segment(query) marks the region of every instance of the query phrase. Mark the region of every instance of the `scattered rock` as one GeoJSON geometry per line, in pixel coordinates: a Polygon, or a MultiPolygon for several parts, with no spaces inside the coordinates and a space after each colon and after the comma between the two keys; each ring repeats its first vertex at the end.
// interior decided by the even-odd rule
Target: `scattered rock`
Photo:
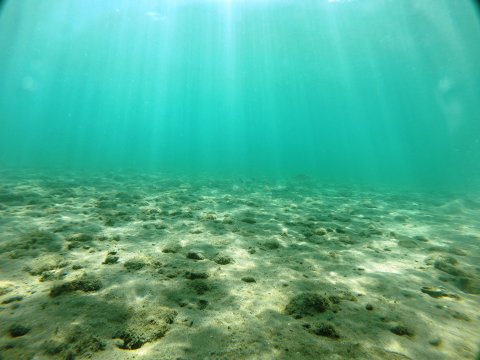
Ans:
{"type": "Polygon", "coordinates": [[[336,339],[340,338],[340,336],[332,324],[322,323],[317,326],[313,327],[310,331],[315,334],[319,336],[327,337],[329,338],[336,339]]]}
{"type": "Polygon", "coordinates": [[[195,272],[187,271],[185,274],[185,276],[186,278],[191,280],[200,279],[206,279],[208,278],[208,274],[204,272],[195,272]]]}
{"type": "Polygon", "coordinates": [[[91,234],[83,233],[77,233],[67,238],[66,241],[71,242],[80,242],[84,243],[86,242],[90,242],[94,240],[94,238],[91,234]]]}
{"type": "Polygon", "coordinates": [[[252,277],[250,276],[245,276],[247,277],[242,277],[241,280],[248,283],[253,283],[257,281],[252,277]]]}
{"type": "Polygon", "coordinates": [[[17,324],[15,324],[11,326],[9,330],[9,333],[11,337],[20,337],[26,335],[31,329],[32,328],[23,325],[17,324]]]}
{"type": "MultiPolygon", "coordinates": [[[[444,263],[446,263],[454,266],[458,264],[458,260],[455,258],[449,255],[436,255],[438,256],[433,256],[426,259],[425,261],[427,265],[432,265],[433,263],[434,267],[436,262],[440,265],[444,263]]],[[[436,247],[433,248],[432,251],[438,251],[440,250],[436,247]]],[[[441,248],[442,252],[445,248],[441,248]]]]}
{"type": "Polygon", "coordinates": [[[341,234],[345,234],[347,232],[345,228],[341,227],[336,227],[335,230],[336,233],[341,234]]]}
{"type": "Polygon", "coordinates": [[[198,279],[190,282],[190,285],[195,292],[199,295],[203,295],[204,294],[212,289],[210,285],[206,282],[202,280],[198,280],[198,279]]]}
{"type": "Polygon", "coordinates": [[[418,243],[416,241],[409,239],[404,239],[399,241],[398,242],[398,246],[405,248],[414,248],[418,247],[418,243]]]}
{"type": "Polygon", "coordinates": [[[472,276],[473,277],[461,277],[457,279],[456,279],[455,283],[458,288],[465,293],[477,295],[480,294],[480,280],[472,276]]]}
{"type": "Polygon", "coordinates": [[[59,252],[62,247],[62,239],[56,234],[46,230],[34,230],[34,231],[24,234],[20,240],[5,244],[5,250],[13,250],[12,257],[17,258],[24,256],[37,256],[43,252],[59,252]]]}
{"type": "Polygon", "coordinates": [[[368,310],[371,311],[374,309],[373,306],[373,304],[372,306],[369,302],[368,305],[367,303],[365,307],[367,311],[368,310]]]}
{"type": "Polygon", "coordinates": [[[140,270],[146,266],[147,265],[147,261],[144,258],[140,257],[135,257],[128,260],[124,263],[124,266],[127,270],[131,271],[135,271],[140,270]]]}
{"type": "Polygon", "coordinates": [[[351,245],[357,243],[357,242],[354,238],[347,235],[340,235],[337,239],[338,241],[343,243],[346,244],[351,245]]]}
{"type": "Polygon", "coordinates": [[[225,265],[229,264],[234,263],[234,260],[230,256],[222,255],[219,254],[213,258],[213,261],[218,264],[221,265],[225,265]]]}
{"type": "Polygon", "coordinates": [[[78,290],[86,292],[91,292],[98,291],[102,287],[102,283],[98,278],[84,274],[84,275],[79,278],[75,280],[54,285],[50,291],[50,297],[56,297],[68,293],[73,292],[78,290]]]}
{"type": "Polygon", "coordinates": [[[204,310],[209,304],[209,302],[207,300],[201,299],[197,302],[197,306],[199,310],[204,310]]]}
{"type": "Polygon", "coordinates": [[[94,334],[96,330],[89,328],[85,328],[79,325],[76,325],[64,334],[63,332],[57,333],[51,338],[44,343],[43,347],[48,355],[61,355],[64,360],[76,359],[78,356],[82,358],[92,358],[96,352],[102,351],[106,348],[106,343],[94,334]]]}
{"type": "Polygon", "coordinates": [[[314,234],[319,236],[323,236],[327,234],[327,230],[325,228],[321,227],[322,228],[318,228],[314,230],[313,231],[314,234]]]}
{"type": "Polygon", "coordinates": [[[13,296],[6,299],[2,301],[2,304],[8,304],[14,302],[22,301],[23,300],[23,296],[16,295],[18,296],[13,296]]]}
{"type": "Polygon", "coordinates": [[[435,268],[442,271],[454,276],[465,276],[466,274],[464,271],[456,267],[457,266],[446,261],[441,260],[437,260],[436,262],[435,260],[434,266],[435,268]]]}
{"type": "Polygon", "coordinates": [[[240,221],[248,224],[255,224],[256,222],[256,220],[254,218],[250,217],[245,217],[241,219],[240,220],[240,221]]]}
{"type": "Polygon", "coordinates": [[[73,249],[83,247],[92,243],[94,239],[94,236],[90,234],[84,233],[77,233],[67,238],[66,240],[68,243],[67,248],[69,249],[73,249]]]}
{"type": "Polygon", "coordinates": [[[382,231],[375,226],[374,224],[370,224],[368,227],[368,233],[371,235],[382,235],[382,231]]]}
{"type": "Polygon", "coordinates": [[[146,343],[154,341],[159,339],[165,335],[169,329],[169,324],[172,324],[177,315],[177,311],[164,307],[152,306],[148,306],[140,309],[132,309],[132,314],[123,329],[121,329],[115,336],[124,341],[119,347],[123,349],[133,350],[141,347],[146,343]]]}
{"type": "Polygon", "coordinates": [[[116,264],[118,262],[119,258],[120,257],[113,254],[108,254],[105,259],[103,263],[104,264],[116,264]]]}
{"type": "Polygon", "coordinates": [[[65,271],[46,271],[42,273],[39,279],[40,283],[41,282],[56,280],[60,280],[64,278],[67,274],[65,271]]]}
{"type": "Polygon", "coordinates": [[[40,275],[45,272],[48,271],[62,268],[68,265],[68,262],[64,260],[63,256],[55,255],[45,255],[33,260],[31,264],[24,269],[30,273],[28,274],[35,275],[40,275]]]}
{"type": "Polygon", "coordinates": [[[2,296],[13,291],[14,290],[14,286],[13,283],[5,282],[0,282],[0,296],[2,296]]]}
{"type": "Polygon", "coordinates": [[[467,254],[467,252],[457,247],[453,246],[450,246],[447,251],[450,253],[460,256],[466,256],[467,254]]]}
{"type": "Polygon", "coordinates": [[[424,242],[429,242],[429,239],[426,237],[422,235],[416,235],[412,237],[414,238],[413,239],[417,241],[424,242]]]}
{"type": "Polygon", "coordinates": [[[181,246],[177,244],[167,244],[162,250],[163,253],[176,253],[180,251],[181,250],[181,246]]]}
{"type": "Polygon", "coordinates": [[[469,322],[471,321],[470,317],[467,315],[459,311],[449,309],[449,313],[453,318],[464,321],[469,322]]]}
{"type": "Polygon", "coordinates": [[[409,328],[404,326],[399,325],[390,329],[391,332],[397,335],[402,336],[410,336],[408,337],[414,336],[414,331],[409,328]]]}
{"type": "Polygon", "coordinates": [[[435,287],[422,287],[421,292],[425,293],[434,298],[448,297],[457,299],[461,298],[458,295],[449,293],[444,289],[435,287]]]}
{"type": "Polygon", "coordinates": [[[267,240],[265,241],[261,244],[261,248],[264,250],[274,250],[279,248],[280,247],[280,243],[276,240],[274,239],[270,239],[272,240],[267,240]]]}
{"type": "Polygon", "coordinates": [[[64,352],[67,347],[67,344],[57,339],[50,339],[45,342],[43,346],[45,350],[45,352],[49,355],[56,355],[61,353],[64,352]]]}
{"type": "Polygon", "coordinates": [[[188,252],[186,256],[188,259],[197,260],[204,260],[204,256],[199,253],[191,251],[189,252],[188,252]]]}
{"type": "Polygon", "coordinates": [[[317,313],[322,313],[326,311],[330,308],[330,303],[328,299],[316,293],[306,292],[307,293],[302,293],[293,297],[286,306],[285,311],[288,315],[291,315],[296,318],[301,318],[308,315],[313,315],[317,313]]]}

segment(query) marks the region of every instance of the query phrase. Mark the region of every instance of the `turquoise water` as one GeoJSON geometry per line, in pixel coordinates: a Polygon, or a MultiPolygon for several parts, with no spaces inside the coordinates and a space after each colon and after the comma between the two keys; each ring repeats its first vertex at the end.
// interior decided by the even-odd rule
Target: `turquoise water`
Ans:
{"type": "Polygon", "coordinates": [[[5,168],[34,168],[160,171],[213,175],[236,174],[271,177],[301,174],[338,182],[465,189],[480,184],[480,47],[480,22],[473,2],[442,0],[410,1],[384,0],[290,1],[284,0],[166,1],[25,1],[6,1],[0,16],[0,167],[5,168]]]}
{"type": "Polygon", "coordinates": [[[0,0],[0,360],[36,359],[171,360],[244,360],[393,359],[480,360],[478,335],[480,313],[480,9],[470,0],[0,0]]]}

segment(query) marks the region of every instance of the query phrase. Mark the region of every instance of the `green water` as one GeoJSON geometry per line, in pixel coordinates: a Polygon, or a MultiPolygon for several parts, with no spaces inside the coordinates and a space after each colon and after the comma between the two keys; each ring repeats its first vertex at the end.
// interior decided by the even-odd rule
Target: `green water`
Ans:
{"type": "Polygon", "coordinates": [[[411,0],[292,1],[287,0],[161,1],[26,0],[5,2],[0,15],[0,168],[32,168],[159,171],[213,175],[236,174],[272,177],[301,174],[338,182],[462,189],[474,188],[480,183],[480,23],[474,3],[466,0],[411,0]]]}

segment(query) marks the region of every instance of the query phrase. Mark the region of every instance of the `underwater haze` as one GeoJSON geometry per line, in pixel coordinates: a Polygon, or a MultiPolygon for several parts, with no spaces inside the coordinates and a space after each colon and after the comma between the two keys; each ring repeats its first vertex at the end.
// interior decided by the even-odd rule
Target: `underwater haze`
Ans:
{"type": "Polygon", "coordinates": [[[480,7],[473,1],[463,0],[0,0],[0,360],[425,360],[480,360],[480,7]]]}
{"type": "Polygon", "coordinates": [[[291,1],[287,0],[85,1],[7,1],[0,16],[0,167],[156,170],[196,174],[240,174],[271,177],[302,174],[325,180],[413,186],[473,187],[480,183],[480,47],[480,21],[473,2],[442,0],[408,1],[385,0],[343,0],[291,1]]]}

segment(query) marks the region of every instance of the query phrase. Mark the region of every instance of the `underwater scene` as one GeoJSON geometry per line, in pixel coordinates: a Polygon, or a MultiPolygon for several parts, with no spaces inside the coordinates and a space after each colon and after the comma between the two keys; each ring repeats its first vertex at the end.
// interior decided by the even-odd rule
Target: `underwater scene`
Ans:
{"type": "Polygon", "coordinates": [[[480,6],[473,0],[0,0],[0,360],[146,359],[185,360],[309,359],[414,360],[480,359],[480,46],[480,6]]]}

